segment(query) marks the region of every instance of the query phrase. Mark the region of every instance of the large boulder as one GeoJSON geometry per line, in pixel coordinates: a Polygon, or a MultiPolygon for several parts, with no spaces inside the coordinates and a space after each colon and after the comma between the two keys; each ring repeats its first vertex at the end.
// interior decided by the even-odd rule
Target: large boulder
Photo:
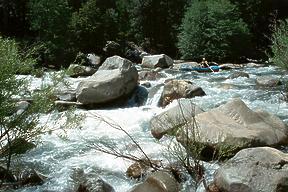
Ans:
{"type": "Polygon", "coordinates": [[[244,149],[237,153],[233,158],[229,160],[220,168],[216,171],[215,176],[215,184],[221,191],[226,192],[288,192],[288,154],[286,154],[273,148],[265,147],[254,148],[244,149]]]}
{"type": "Polygon", "coordinates": [[[106,59],[105,61],[95,74],[89,78],[84,80],[80,82],[76,90],[76,97],[79,102],[85,104],[101,104],[111,102],[121,98],[129,96],[133,91],[136,87],[138,83],[138,73],[136,69],[129,60],[122,58],[118,56],[114,56],[106,59]]]}
{"type": "Polygon", "coordinates": [[[178,127],[186,123],[189,121],[198,114],[204,112],[203,110],[194,104],[191,100],[187,99],[180,99],[176,101],[175,101],[161,113],[153,117],[150,122],[151,133],[155,138],[160,139],[166,134],[172,134],[176,132],[178,127]]]}
{"type": "Polygon", "coordinates": [[[191,82],[186,80],[169,80],[164,86],[164,87],[159,103],[159,105],[163,107],[167,105],[172,101],[176,99],[183,98],[192,98],[198,96],[202,96],[206,95],[202,88],[195,85],[191,82]]]}
{"type": "Polygon", "coordinates": [[[154,55],[148,56],[144,56],[142,60],[142,65],[143,67],[152,68],[156,68],[158,67],[163,68],[167,68],[173,65],[173,60],[168,56],[164,54],[159,54],[161,55],[154,55]]]}
{"type": "MultiPolygon", "coordinates": [[[[219,107],[203,113],[196,115],[196,121],[197,119],[199,137],[195,138],[196,142],[200,143],[208,147],[214,147],[218,150],[225,149],[225,153],[232,155],[241,149],[250,147],[267,146],[274,146],[288,143],[288,128],[279,118],[272,114],[261,110],[253,111],[247,107],[241,99],[237,98],[219,107]]],[[[187,136],[185,131],[180,131],[177,139],[185,146],[187,136]]]]}
{"type": "Polygon", "coordinates": [[[180,190],[179,188],[179,184],[174,177],[170,174],[166,172],[161,171],[157,171],[157,172],[152,173],[144,182],[136,186],[129,191],[130,192],[176,192],[180,190]]]}
{"type": "Polygon", "coordinates": [[[282,84],[282,83],[279,78],[275,78],[268,76],[262,76],[257,78],[256,79],[256,83],[258,86],[267,87],[274,87],[282,84]]]}

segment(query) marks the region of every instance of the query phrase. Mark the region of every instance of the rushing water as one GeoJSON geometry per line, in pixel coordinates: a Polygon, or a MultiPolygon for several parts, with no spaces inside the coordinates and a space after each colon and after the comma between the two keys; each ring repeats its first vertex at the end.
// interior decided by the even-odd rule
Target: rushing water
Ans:
{"type": "MultiPolygon", "coordinates": [[[[115,142],[121,151],[137,155],[141,155],[135,146],[124,133],[99,120],[96,116],[100,116],[120,126],[128,132],[142,147],[145,152],[153,159],[163,159],[163,154],[167,154],[167,146],[171,139],[164,139],[158,142],[151,136],[149,128],[149,121],[155,114],[160,113],[163,109],[157,107],[157,102],[160,96],[163,82],[168,78],[187,79],[191,80],[196,84],[203,88],[207,95],[203,97],[197,97],[192,100],[204,110],[207,110],[216,107],[235,97],[240,97],[250,108],[254,109],[261,108],[278,116],[283,120],[288,123],[288,104],[278,99],[281,95],[279,89],[265,89],[257,87],[255,83],[255,77],[267,75],[279,78],[288,79],[281,70],[271,66],[262,68],[245,68],[240,70],[249,73],[250,78],[225,79],[233,71],[223,71],[215,73],[179,72],[171,70],[163,70],[167,77],[150,83],[152,84],[151,92],[154,91],[154,94],[150,94],[146,105],[141,107],[109,109],[105,110],[94,110],[86,111],[77,109],[77,113],[85,114],[86,116],[81,125],[81,129],[68,130],[65,139],[59,137],[56,132],[49,134],[43,136],[37,147],[19,158],[22,163],[27,166],[32,167],[44,174],[48,176],[48,180],[43,186],[32,187],[19,190],[23,192],[42,191],[46,190],[59,192],[66,191],[71,191],[72,181],[71,176],[75,169],[83,169],[85,173],[99,176],[112,185],[117,192],[125,192],[138,182],[131,180],[125,176],[125,172],[131,161],[126,160],[102,153],[95,150],[93,143],[110,140],[115,142]]],[[[31,86],[35,88],[41,83],[40,79],[33,79],[31,86]]],[[[210,168],[210,178],[216,165],[208,165],[210,168]]],[[[75,87],[80,79],[74,79],[73,83],[75,87]]],[[[183,191],[192,191],[184,188],[183,191]]],[[[48,117],[43,117],[43,121],[48,117]]]]}

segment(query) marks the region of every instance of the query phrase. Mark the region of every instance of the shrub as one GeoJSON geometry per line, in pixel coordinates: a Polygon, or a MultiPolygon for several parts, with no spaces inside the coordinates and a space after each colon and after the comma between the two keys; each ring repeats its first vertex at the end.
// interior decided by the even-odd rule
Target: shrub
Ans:
{"type": "Polygon", "coordinates": [[[272,59],[275,64],[280,67],[286,70],[288,70],[288,20],[281,22],[279,26],[275,32],[272,39],[273,43],[272,48],[273,55],[272,59]]]}
{"type": "Polygon", "coordinates": [[[172,1],[154,0],[138,1],[140,0],[117,0],[117,6],[120,16],[119,21],[125,21],[120,23],[120,28],[126,30],[125,35],[133,38],[132,40],[139,44],[143,43],[143,47],[149,52],[153,53],[165,53],[173,57],[176,53],[176,45],[178,29],[181,23],[181,19],[183,16],[184,8],[188,1],[189,0],[176,0],[172,1]],[[128,16],[129,20],[127,22],[127,18],[128,16]]]}
{"type": "Polygon", "coordinates": [[[29,19],[32,30],[38,33],[37,35],[39,39],[43,42],[43,49],[41,53],[43,62],[47,64],[51,64],[60,66],[70,61],[68,38],[69,38],[68,31],[68,27],[71,17],[72,11],[68,4],[67,0],[29,0],[29,19]]]}
{"type": "Polygon", "coordinates": [[[111,0],[107,1],[101,0],[88,0],[85,4],[84,2],[78,12],[74,12],[72,16],[70,27],[70,31],[72,35],[73,46],[77,47],[79,51],[86,53],[91,52],[101,53],[104,46],[107,40],[115,40],[116,34],[118,33],[117,28],[116,16],[115,9],[115,1],[111,0]]]}
{"type": "MultiPolygon", "coordinates": [[[[39,90],[32,92],[27,89],[28,83],[27,78],[17,76],[23,69],[28,70],[35,63],[34,59],[20,52],[18,46],[14,40],[5,39],[0,36],[0,65],[1,63],[0,72],[0,117],[0,161],[4,160],[7,165],[8,170],[9,168],[13,153],[24,152],[22,147],[29,147],[29,142],[34,141],[43,133],[51,131],[52,128],[44,128],[44,126],[39,126],[38,121],[41,114],[49,112],[55,109],[55,100],[54,91],[61,83],[65,83],[62,76],[57,79],[57,76],[52,76],[53,81],[51,85],[42,85],[39,90]],[[26,146],[22,146],[24,140],[28,142],[26,146]],[[20,148],[15,149],[15,142],[20,148]],[[21,145],[16,141],[20,141],[21,145]],[[20,103],[22,103],[22,108],[20,103]]],[[[67,121],[72,126],[71,122],[74,122],[75,117],[71,118],[68,117],[73,115],[65,112],[67,121]]],[[[0,182],[0,189],[1,187],[1,180],[0,182]]]]}
{"type": "Polygon", "coordinates": [[[205,1],[194,1],[186,11],[184,18],[182,22],[181,31],[179,37],[178,47],[184,59],[199,59],[203,57],[218,61],[221,60],[232,60],[239,59],[239,57],[244,56],[249,44],[249,33],[246,25],[239,16],[238,12],[235,6],[231,4],[228,0],[209,0],[205,1]]]}

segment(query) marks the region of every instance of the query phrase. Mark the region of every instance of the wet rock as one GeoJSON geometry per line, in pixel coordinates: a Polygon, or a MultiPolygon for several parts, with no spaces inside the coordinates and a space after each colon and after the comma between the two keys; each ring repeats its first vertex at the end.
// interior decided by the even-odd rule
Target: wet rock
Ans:
{"type": "Polygon", "coordinates": [[[143,71],[139,72],[139,80],[141,81],[145,80],[154,81],[164,77],[167,77],[163,74],[158,73],[160,72],[152,71],[143,71]]]}
{"type": "Polygon", "coordinates": [[[256,85],[264,87],[275,87],[280,85],[283,83],[280,80],[280,79],[267,76],[263,76],[256,78],[256,85]]]}
{"type": "Polygon", "coordinates": [[[71,174],[71,179],[72,179],[75,185],[75,191],[78,192],[115,192],[115,191],[111,185],[106,182],[101,178],[95,174],[93,173],[84,173],[83,169],[77,169],[75,170],[74,170],[72,176],[71,174]]]}
{"type": "Polygon", "coordinates": [[[3,147],[0,151],[0,157],[6,156],[10,154],[8,153],[15,154],[23,154],[32,149],[36,147],[36,145],[30,142],[23,138],[17,138],[13,140],[12,140],[10,144],[10,147],[8,144],[3,147]]]}
{"type": "Polygon", "coordinates": [[[170,174],[166,172],[161,171],[157,171],[157,172],[152,173],[144,182],[136,186],[129,191],[130,192],[176,192],[180,190],[179,188],[179,184],[174,177],[170,174]]]}
{"type": "MultiPolygon", "coordinates": [[[[198,129],[199,137],[196,138],[196,142],[201,144],[209,149],[213,149],[213,147],[218,150],[225,149],[225,155],[229,156],[234,154],[243,148],[263,146],[275,146],[288,143],[288,129],[284,122],[274,115],[261,110],[253,111],[247,107],[241,99],[236,98],[219,107],[213,109],[209,111],[196,115],[196,119],[198,124],[198,129]]],[[[177,139],[185,146],[187,136],[184,130],[179,128],[178,137],[177,139]]],[[[211,157],[213,154],[213,150],[207,150],[212,152],[211,157]]]]}
{"type": "Polygon", "coordinates": [[[194,104],[191,100],[187,99],[179,99],[171,104],[171,106],[168,106],[166,110],[161,113],[153,117],[150,122],[150,124],[151,132],[154,138],[160,139],[166,134],[175,134],[178,128],[182,125],[186,123],[191,120],[194,115],[204,112],[203,110],[194,104]]]}
{"type": "Polygon", "coordinates": [[[152,68],[156,68],[158,67],[163,68],[167,68],[173,65],[173,60],[168,56],[164,54],[159,54],[161,55],[157,55],[145,56],[143,57],[142,64],[143,67],[152,68]]]}
{"type": "Polygon", "coordinates": [[[90,76],[94,74],[97,70],[94,68],[87,66],[83,66],[75,64],[71,64],[68,69],[68,73],[70,77],[88,76],[90,76]]]}
{"type": "Polygon", "coordinates": [[[12,171],[7,170],[7,168],[4,168],[6,167],[0,165],[0,183],[3,182],[16,182],[16,178],[15,177],[11,172],[12,171]]]}
{"type": "Polygon", "coordinates": [[[141,86],[137,86],[133,94],[129,100],[128,101],[128,106],[140,106],[144,105],[148,97],[148,91],[145,87],[141,86]]]}
{"type": "Polygon", "coordinates": [[[26,169],[22,171],[19,176],[21,185],[30,185],[28,186],[35,185],[42,185],[45,181],[47,178],[47,177],[37,172],[36,170],[32,169],[26,169]]]}
{"type": "Polygon", "coordinates": [[[114,56],[106,59],[105,61],[95,74],[89,78],[84,80],[80,82],[76,90],[76,97],[79,102],[85,104],[98,104],[111,102],[121,98],[126,97],[132,93],[136,87],[138,83],[138,73],[136,69],[130,61],[126,59],[122,58],[118,56],[114,56]]]}
{"type": "Polygon", "coordinates": [[[245,67],[241,64],[236,64],[228,63],[224,63],[226,64],[222,64],[218,65],[220,66],[220,69],[224,70],[237,69],[245,67]]]}
{"type": "Polygon", "coordinates": [[[76,90],[74,89],[66,89],[60,88],[62,89],[56,89],[55,93],[54,94],[57,98],[58,99],[62,101],[72,101],[70,102],[76,101],[76,90]]]}
{"type": "Polygon", "coordinates": [[[184,71],[191,71],[191,69],[195,67],[199,67],[199,64],[196,62],[185,62],[183,63],[174,64],[173,66],[173,69],[184,71]]]}
{"type": "MultiPolygon", "coordinates": [[[[145,175],[146,175],[150,172],[151,173],[153,169],[151,167],[149,161],[145,160],[137,162],[136,162],[129,166],[126,172],[126,175],[131,178],[136,179],[138,179],[145,175]]],[[[153,165],[159,167],[161,163],[161,161],[151,160],[151,163],[153,163],[153,165]]]]}
{"type": "Polygon", "coordinates": [[[126,49],[127,49],[125,53],[125,58],[126,58],[133,62],[137,63],[141,63],[143,57],[146,56],[151,55],[147,53],[142,49],[144,48],[140,47],[133,42],[126,42],[126,49]]]}
{"type": "Polygon", "coordinates": [[[230,76],[229,74],[228,79],[233,79],[241,77],[244,77],[249,78],[249,74],[241,71],[237,71],[239,72],[233,72],[230,76]]]}
{"type": "Polygon", "coordinates": [[[165,83],[162,95],[160,100],[159,103],[160,106],[164,107],[174,100],[176,99],[183,98],[192,98],[198,96],[202,96],[206,95],[202,88],[195,85],[191,82],[186,80],[169,80],[169,81],[165,83]]]}
{"type": "Polygon", "coordinates": [[[108,57],[115,56],[115,55],[122,56],[123,54],[123,52],[120,44],[114,41],[107,41],[105,47],[103,48],[103,52],[104,51],[106,56],[108,57]]]}
{"type": "Polygon", "coordinates": [[[152,86],[150,82],[145,82],[141,83],[141,86],[143,86],[147,88],[150,88],[152,86]]]}
{"type": "Polygon", "coordinates": [[[284,153],[273,148],[265,147],[254,148],[244,149],[239,152],[231,159],[224,163],[222,167],[217,170],[214,177],[216,186],[223,192],[284,192],[288,191],[288,155],[284,153]]]}
{"type": "Polygon", "coordinates": [[[265,67],[266,65],[267,64],[254,63],[250,62],[251,63],[248,63],[244,66],[248,67],[253,68],[265,67]]]}

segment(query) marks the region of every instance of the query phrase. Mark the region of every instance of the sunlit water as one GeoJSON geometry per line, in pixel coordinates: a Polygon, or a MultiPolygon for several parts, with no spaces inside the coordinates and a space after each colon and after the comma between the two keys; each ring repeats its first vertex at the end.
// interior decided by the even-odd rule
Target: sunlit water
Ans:
{"type": "MultiPolygon", "coordinates": [[[[138,182],[130,179],[125,176],[125,172],[129,165],[131,165],[131,161],[98,152],[92,145],[100,141],[113,141],[117,143],[117,147],[121,150],[141,157],[142,154],[138,151],[136,146],[131,141],[124,133],[99,120],[97,117],[100,116],[120,126],[128,132],[142,147],[145,152],[153,159],[161,159],[166,162],[163,154],[167,154],[167,149],[170,139],[165,138],[158,142],[150,135],[149,120],[156,114],[164,110],[156,106],[161,94],[161,85],[166,80],[164,78],[157,81],[152,82],[152,89],[158,86],[152,95],[148,100],[146,105],[141,107],[109,109],[110,110],[89,110],[91,111],[78,110],[77,113],[85,114],[86,117],[81,124],[81,129],[71,129],[67,131],[65,139],[59,137],[56,132],[42,136],[41,141],[36,148],[17,159],[25,165],[33,168],[48,176],[48,180],[43,186],[32,187],[19,190],[24,192],[41,191],[47,190],[60,192],[72,190],[72,181],[71,176],[74,169],[82,168],[85,172],[99,176],[112,185],[117,192],[125,192],[138,182]]],[[[266,67],[264,68],[249,68],[241,69],[250,75],[250,78],[225,79],[234,71],[223,71],[216,73],[202,74],[194,72],[177,72],[169,70],[164,71],[168,78],[188,79],[203,88],[207,95],[203,97],[194,98],[193,101],[203,109],[206,110],[219,106],[232,98],[239,97],[252,109],[263,109],[276,115],[286,122],[288,122],[288,104],[279,99],[281,95],[279,89],[265,89],[257,87],[254,80],[259,76],[267,75],[279,78],[288,79],[281,70],[274,67],[266,67]]],[[[33,79],[31,86],[31,90],[39,87],[41,83],[41,79],[33,79]]],[[[207,164],[210,180],[217,165],[207,164]]],[[[70,80],[75,88],[81,79],[70,80]]],[[[184,187],[182,191],[192,191],[188,187],[184,187]]],[[[46,117],[42,117],[44,123],[46,117]]]]}

